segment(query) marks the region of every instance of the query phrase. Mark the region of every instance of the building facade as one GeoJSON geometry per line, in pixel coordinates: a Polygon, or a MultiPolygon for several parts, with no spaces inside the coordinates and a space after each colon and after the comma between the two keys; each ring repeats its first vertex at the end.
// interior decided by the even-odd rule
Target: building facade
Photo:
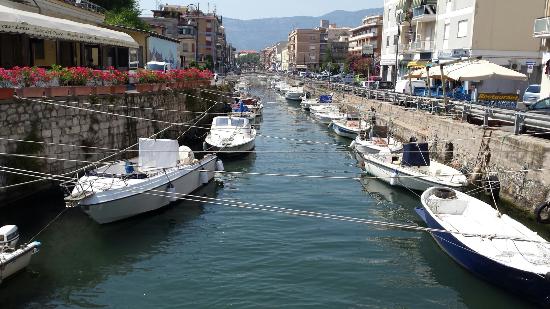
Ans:
{"type": "Polygon", "coordinates": [[[541,87],[540,92],[540,99],[550,97],[550,0],[546,0],[546,4],[544,9],[540,15],[544,17],[537,18],[534,22],[533,33],[533,37],[540,40],[541,52],[540,56],[541,62],[541,76],[540,83],[541,87]]]}
{"type": "Polygon", "coordinates": [[[46,7],[44,2],[36,1],[44,6],[40,7],[33,2],[26,2],[0,1],[0,66],[4,68],[10,68],[14,66],[35,66],[49,68],[55,64],[66,67],[77,66],[85,66],[102,69],[112,66],[122,70],[129,69],[131,63],[137,56],[138,44],[128,34],[118,31],[96,26],[103,21],[103,10],[94,5],[86,6],[89,2],[84,1],[81,7],[78,2],[52,0],[51,7],[46,7]],[[66,18],[58,18],[60,12],[67,12],[66,18]],[[59,12],[53,12],[57,7],[59,12]],[[42,13],[53,13],[48,15],[42,13]]]}
{"type": "Polygon", "coordinates": [[[226,60],[231,52],[229,51],[222,17],[213,12],[204,12],[200,10],[198,6],[161,5],[158,10],[153,10],[153,17],[143,17],[142,19],[155,28],[160,29],[163,35],[179,40],[181,48],[180,51],[180,61],[184,67],[194,63],[201,65],[211,66],[215,70],[222,73],[226,71],[228,66],[226,60]]]}
{"type": "Polygon", "coordinates": [[[306,69],[312,71],[320,69],[323,58],[327,50],[328,37],[327,36],[327,29],[323,28],[318,28],[316,29],[295,29],[289,34],[288,41],[289,66],[289,70],[306,69]]]}
{"type": "Polygon", "coordinates": [[[372,55],[378,59],[380,56],[382,32],[383,19],[381,15],[377,15],[375,16],[368,16],[363,19],[361,25],[350,30],[349,45],[348,53],[355,55],[371,54],[370,51],[372,51],[372,55]],[[365,53],[366,50],[369,53],[365,53]]]}
{"type": "MultiPolygon", "coordinates": [[[[384,24],[382,40],[382,78],[388,80],[405,75],[409,67],[414,67],[428,61],[437,62],[446,62],[462,58],[479,57],[527,74],[527,63],[535,61],[538,65],[539,42],[530,35],[533,26],[532,21],[544,11],[545,0],[534,0],[526,2],[503,4],[500,0],[418,0],[406,1],[384,0],[384,24]],[[394,76],[396,63],[398,74],[394,76]]],[[[531,79],[537,79],[532,74],[531,79]]]]}

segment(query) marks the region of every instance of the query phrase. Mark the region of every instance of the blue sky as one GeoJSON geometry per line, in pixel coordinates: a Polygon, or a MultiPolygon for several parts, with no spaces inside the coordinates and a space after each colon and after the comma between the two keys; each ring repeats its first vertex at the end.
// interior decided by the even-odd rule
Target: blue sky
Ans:
{"type": "MultiPolygon", "coordinates": [[[[353,11],[370,8],[383,6],[383,0],[227,0],[199,1],[195,0],[194,3],[200,3],[201,10],[206,11],[209,3],[211,11],[216,6],[218,14],[228,17],[242,19],[249,19],[269,17],[308,16],[319,16],[335,10],[340,10],[353,11]]],[[[164,3],[184,5],[192,3],[191,1],[173,0],[156,1],[154,0],[139,0],[143,15],[150,15],[150,10],[156,7],[156,3],[164,3]]]]}

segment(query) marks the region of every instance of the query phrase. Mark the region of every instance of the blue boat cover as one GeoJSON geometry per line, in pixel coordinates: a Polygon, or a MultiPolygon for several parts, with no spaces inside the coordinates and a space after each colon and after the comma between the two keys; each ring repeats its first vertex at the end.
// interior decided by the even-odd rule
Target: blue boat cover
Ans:
{"type": "Polygon", "coordinates": [[[249,110],[247,106],[246,106],[242,100],[240,101],[239,102],[239,107],[233,110],[235,112],[248,112],[249,110]]]}
{"type": "Polygon", "coordinates": [[[330,95],[321,95],[319,101],[321,103],[332,103],[332,96],[330,95]]]}
{"type": "Polygon", "coordinates": [[[430,166],[430,161],[428,147],[428,143],[410,143],[403,145],[403,157],[402,164],[405,166],[430,166]]]}

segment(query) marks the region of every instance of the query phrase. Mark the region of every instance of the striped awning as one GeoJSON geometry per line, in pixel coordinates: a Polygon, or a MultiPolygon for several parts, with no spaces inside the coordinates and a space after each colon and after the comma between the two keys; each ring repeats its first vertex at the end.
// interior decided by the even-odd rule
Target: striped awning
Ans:
{"type": "Polygon", "coordinates": [[[16,9],[0,5],[0,32],[20,34],[25,34],[31,37],[70,41],[135,48],[139,47],[136,41],[129,35],[125,33],[78,22],[44,15],[16,9]]]}

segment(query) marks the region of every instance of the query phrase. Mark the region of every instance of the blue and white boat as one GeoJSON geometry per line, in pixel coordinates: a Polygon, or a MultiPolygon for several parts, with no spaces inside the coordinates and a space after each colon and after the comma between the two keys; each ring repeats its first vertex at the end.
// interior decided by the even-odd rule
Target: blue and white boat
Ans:
{"type": "Polygon", "coordinates": [[[453,260],[476,275],[485,280],[544,306],[550,306],[550,243],[522,224],[506,215],[499,212],[486,203],[468,195],[450,188],[432,187],[425,191],[421,197],[422,207],[415,210],[429,228],[440,230],[430,233],[438,244],[453,260]]]}

